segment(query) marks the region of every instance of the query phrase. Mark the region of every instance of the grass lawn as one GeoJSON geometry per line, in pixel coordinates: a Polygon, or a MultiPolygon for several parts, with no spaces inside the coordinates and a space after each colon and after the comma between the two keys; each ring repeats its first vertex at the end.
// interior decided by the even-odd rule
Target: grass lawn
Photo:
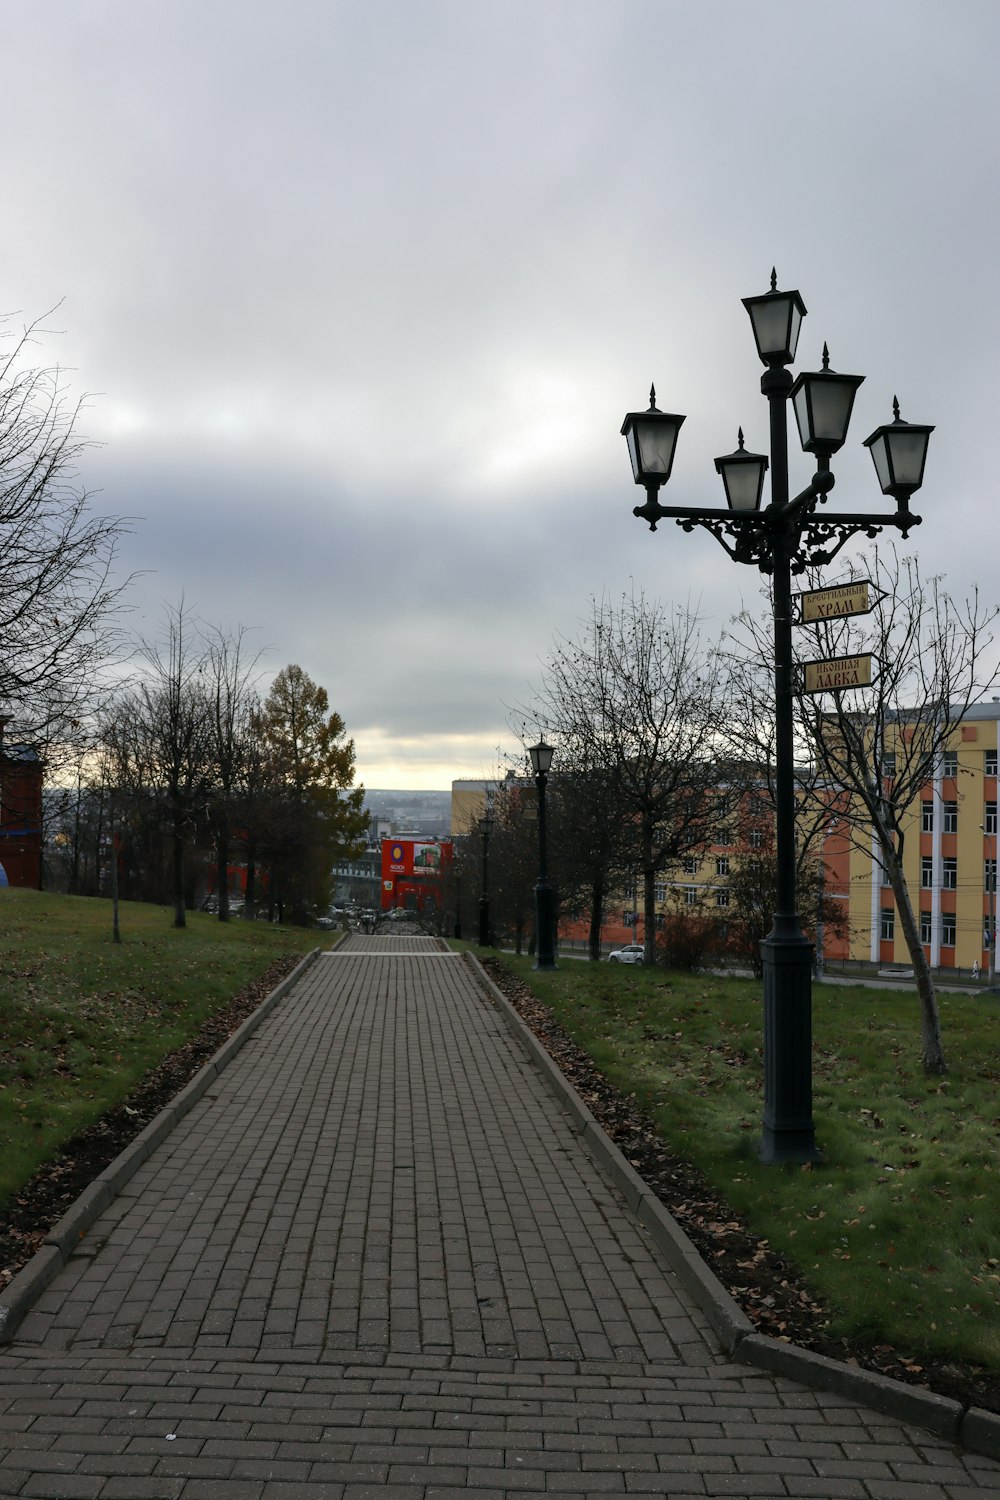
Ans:
{"type": "Polygon", "coordinates": [[[1000,998],[957,995],[940,996],[944,1045],[950,1071],[946,1079],[925,1079],[919,1064],[919,1020],[915,995],[828,984],[814,988],[814,1108],[822,1165],[763,1167],[757,1160],[762,1104],[762,991],[759,982],[567,961],[555,973],[535,973],[529,959],[508,960],[615,1085],[637,1099],[676,1152],[695,1162],[752,1229],[795,1262],[814,1291],[833,1311],[831,1334],[891,1343],[902,1350],[972,1361],[1000,1371],[1000,998]]]}
{"type": "Polygon", "coordinates": [[[3,888],[0,899],[0,1205],[69,1139],[125,1097],[134,1083],[163,1056],[194,1036],[205,1019],[280,957],[305,953],[325,941],[322,933],[240,921],[224,924],[207,914],[189,913],[186,929],[172,928],[172,909],[123,902],[121,909],[122,945],[112,943],[111,902],[3,888]]]}

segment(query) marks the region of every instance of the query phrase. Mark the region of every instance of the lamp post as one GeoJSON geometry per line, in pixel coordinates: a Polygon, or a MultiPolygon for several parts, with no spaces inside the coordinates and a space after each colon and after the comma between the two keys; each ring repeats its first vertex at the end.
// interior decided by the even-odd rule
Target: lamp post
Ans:
{"type": "Polygon", "coordinates": [[[837,819],[833,818],[822,829],[818,876],[818,905],[816,921],[816,935],[814,965],[814,978],[819,981],[823,978],[825,965],[825,914],[826,892],[826,847],[829,836],[837,830],[837,819]]]}
{"type": "Polygon", "coordinates": [[[991,991],[996,981],[996,896],[997,874],[997,837],[994,833],[992,837],[992,869],[988,867],[987,884],[989,900],[988,905],[988,927],[986,937],[986,946],[988,954],[988,987],[991,991]]]}
{"type": "Polygon", "coordinates": [[[478,945],[483,948],[492,946],[488,884],[488,857],[489,841],[494,825],[494,819],[488,810],[479,820],[478,826],[482,841],[482,884],[479,905],[479,932],[478,945]]]}
{"type": "Polygon", "coordinates": [[[539,876],[535,890],[536,926],[536,970],[553,970],[557,968],[554,950],[554,893],[548,877],[547,864],[545,808],[545,788],[554,753],[554,749],[542,740],[528,749],[537,789],[538,827],[539,835],[539,876]]]}
{"type": "Polygon", "coordinates": [[[657,491],[669,478],[683,415],[658,411],[651,388],[649,411],[627,413],[621,430],[628,442],[635,483],[646,488],[646,504],[633,510],[655,530],[660,519],[673,519],[688,533],[697,525],[709,531],[735,561],[756,566],[772,580],[774,661],[777,899],[771,932],[761,945],[764,973],[764,1041],[765,1087],[761,1160],[770,1163],[813,1160],[817,1155],[812,1109],[811,1028],[812,947],[802,931],[796,907],[795,807],[793,722],[792,575],[831,561],[853,534],[874,537],[887,525],[906,535],[921,519],[909,512],[909,499],[922,483],[930,426],[904,423],[894,400],[894,421],[877,429],[864,443],[871,451],[882,492],[897,501],[894,514],[816,513],[835,485],[829,462],[844,443],[856,392],[864,378],[831,371],[825,344],[821,370],[793,378],[787,367],[793,362],[805,306],[798,291],[780,292],[772,269],[770,292],[743,299],[752,323],[758,354],[765,367],[760,390],[769,402],[770,456],[747,452],[740,429],[737,450],[714,461],[724,485],[728,509],[660,506],[657,491]],[[787,402],[792,399],[802,448],[815,458],[815,472],[809,486],[790,499],[787,446],[787,402]],[[771,469],[770,503],[761,509],[764,476],[771,469]]]}

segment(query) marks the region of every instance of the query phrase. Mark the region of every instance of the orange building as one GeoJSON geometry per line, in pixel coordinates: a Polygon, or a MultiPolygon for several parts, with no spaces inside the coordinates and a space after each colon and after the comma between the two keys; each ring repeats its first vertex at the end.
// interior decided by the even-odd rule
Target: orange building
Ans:
{"type": "MultiPolygon", "coordinates": [[[[997,769],[1000,698],[970,707],[955,728],[950,742],[929,766],[926,784],[903,819],[904,843],[903,869],[924,949],[931,967],[976,970],[984,974],[995,971],[998,773],[997,769]]],[[[883,870],[874,836],[866,844],[858,838],[851,856],[851,891],[852,957],[881,965],[907,965],[909,957],[893,895],[883,870]]],[[[882,770],[887,785],[895,774],[896,751],[912,732],[905,713],[886,726],[882,770]]]]}

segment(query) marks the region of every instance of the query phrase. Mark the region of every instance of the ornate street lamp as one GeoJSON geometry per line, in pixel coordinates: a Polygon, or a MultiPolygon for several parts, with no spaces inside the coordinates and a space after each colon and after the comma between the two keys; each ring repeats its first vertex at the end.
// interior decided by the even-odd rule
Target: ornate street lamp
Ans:
{"type": "Polygon", "coordinates": [[[557,968],[555,957],[555,894],[548,878],[547,865],[545,805],[545,789],[555,750],[543,740],[528,749],[537,790],[539,845],[539,876],[535,890],[536,924],[536,970],[553,970],[557,968]]]}
{"type": "Polygon", "coordinates": [[[901,509],[905,511],[910,497],[922,484],[929,436],[934,426],[911,424],[901,419],[898,399],[893,398],[894,422],[878,428],[865,442],[872,455],[882,492],[896,499],[901,509]]]}
{"type": "Polygon", "coordinates": [[[909,512],[909,499],[922,483],[930,427],[902,422],[894,402],[895,420],[867,438],[883,493],[897,500],[895,514],[822,513],[815,510],[835,486],[829,461],[845,442],[856,392],[864,378],[831,371],[825,344],[821,370],[792,379],[787,367],[794,359],[805,306],[798,291],[778,292],[773,269],[770,292],[744,299],[762,364],[761,391],[769,403],[770,457],[746,452],[741,428],[736,451],[714,460],[726,492],[727,509],[661,506],[657,494],[670,475],[682,416],[657,412],[653,391],[648,413],[628,413],[622,430],[627,437],[635,482],[646,489],[646,504],[633,510],[655,531],[660,519],[674,519],[686,532],[698,525],[710,532],[736,562],[754,565],[773,579],[777,899],[771,932],[761,945],[764,970],[764,1034],[765,1090],[761,1157],[765,1162],[808,1161],[817,1157],[812,1107],[811,1032],[812,947],[802,931],[796,907],[792,617],[791,576],[830,562],[853,535],[875,536],[888,526],[906,535],[922,518],[909,512]],[[788,399],[794,406],[802,448],[815,457],[816,469],[809,486],[790,499],[786,432],[788,399]],[[761,509],[764,476],[771,471],[770,503],[761,509]]]}
{"type": "Polygon", "coordinates": [[[768,460],[766,456],[750,453],[745,450],[743,431],[738,429],[738,448],[732,453],[715,459],[716,470],[722,477],[728,506],[732,510],[740,513],[757,511],[760,507],[765,473],[768,467],[768,460]]]}
{"type": "Polygon", "coordinates": [[[493,946],[491,929],[488,884],[488,858],[489,842],[494,826],[494,819],[489,810],[479,819],[478,826],[482,841],[482,877],[481,894],[479,902],[479,930],[478,945],[485,948],[493,946]]]}
{"type": "Polygon", "coordinates": [[[626,436],[636,483],[658,487],[669,479],[679,430],[686,417],[659,411],[655,404],[655,386],[650,387],[650,408],[643,412],[633,412],[626,415],[621,431],[626,436]]]}

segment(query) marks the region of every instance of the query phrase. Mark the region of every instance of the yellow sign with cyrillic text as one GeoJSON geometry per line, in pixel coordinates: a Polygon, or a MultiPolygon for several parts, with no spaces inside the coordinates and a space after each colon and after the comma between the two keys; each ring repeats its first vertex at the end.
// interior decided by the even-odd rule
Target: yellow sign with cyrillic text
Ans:
{"type": "Polygon", "coordinates": [[[810,623],[831,619],[868,613],[874,606],[874,601],[870,599],[870,580],[856,580],[846,585],[800,593],[801,623],[810,623]]]}
{"type": "Polygon", "coordinates": [[[802,691],[809,694],[831,691],[839,691],[872,685],[872,658],[871,654],[858,655],[804,663],[802,691]]]}

